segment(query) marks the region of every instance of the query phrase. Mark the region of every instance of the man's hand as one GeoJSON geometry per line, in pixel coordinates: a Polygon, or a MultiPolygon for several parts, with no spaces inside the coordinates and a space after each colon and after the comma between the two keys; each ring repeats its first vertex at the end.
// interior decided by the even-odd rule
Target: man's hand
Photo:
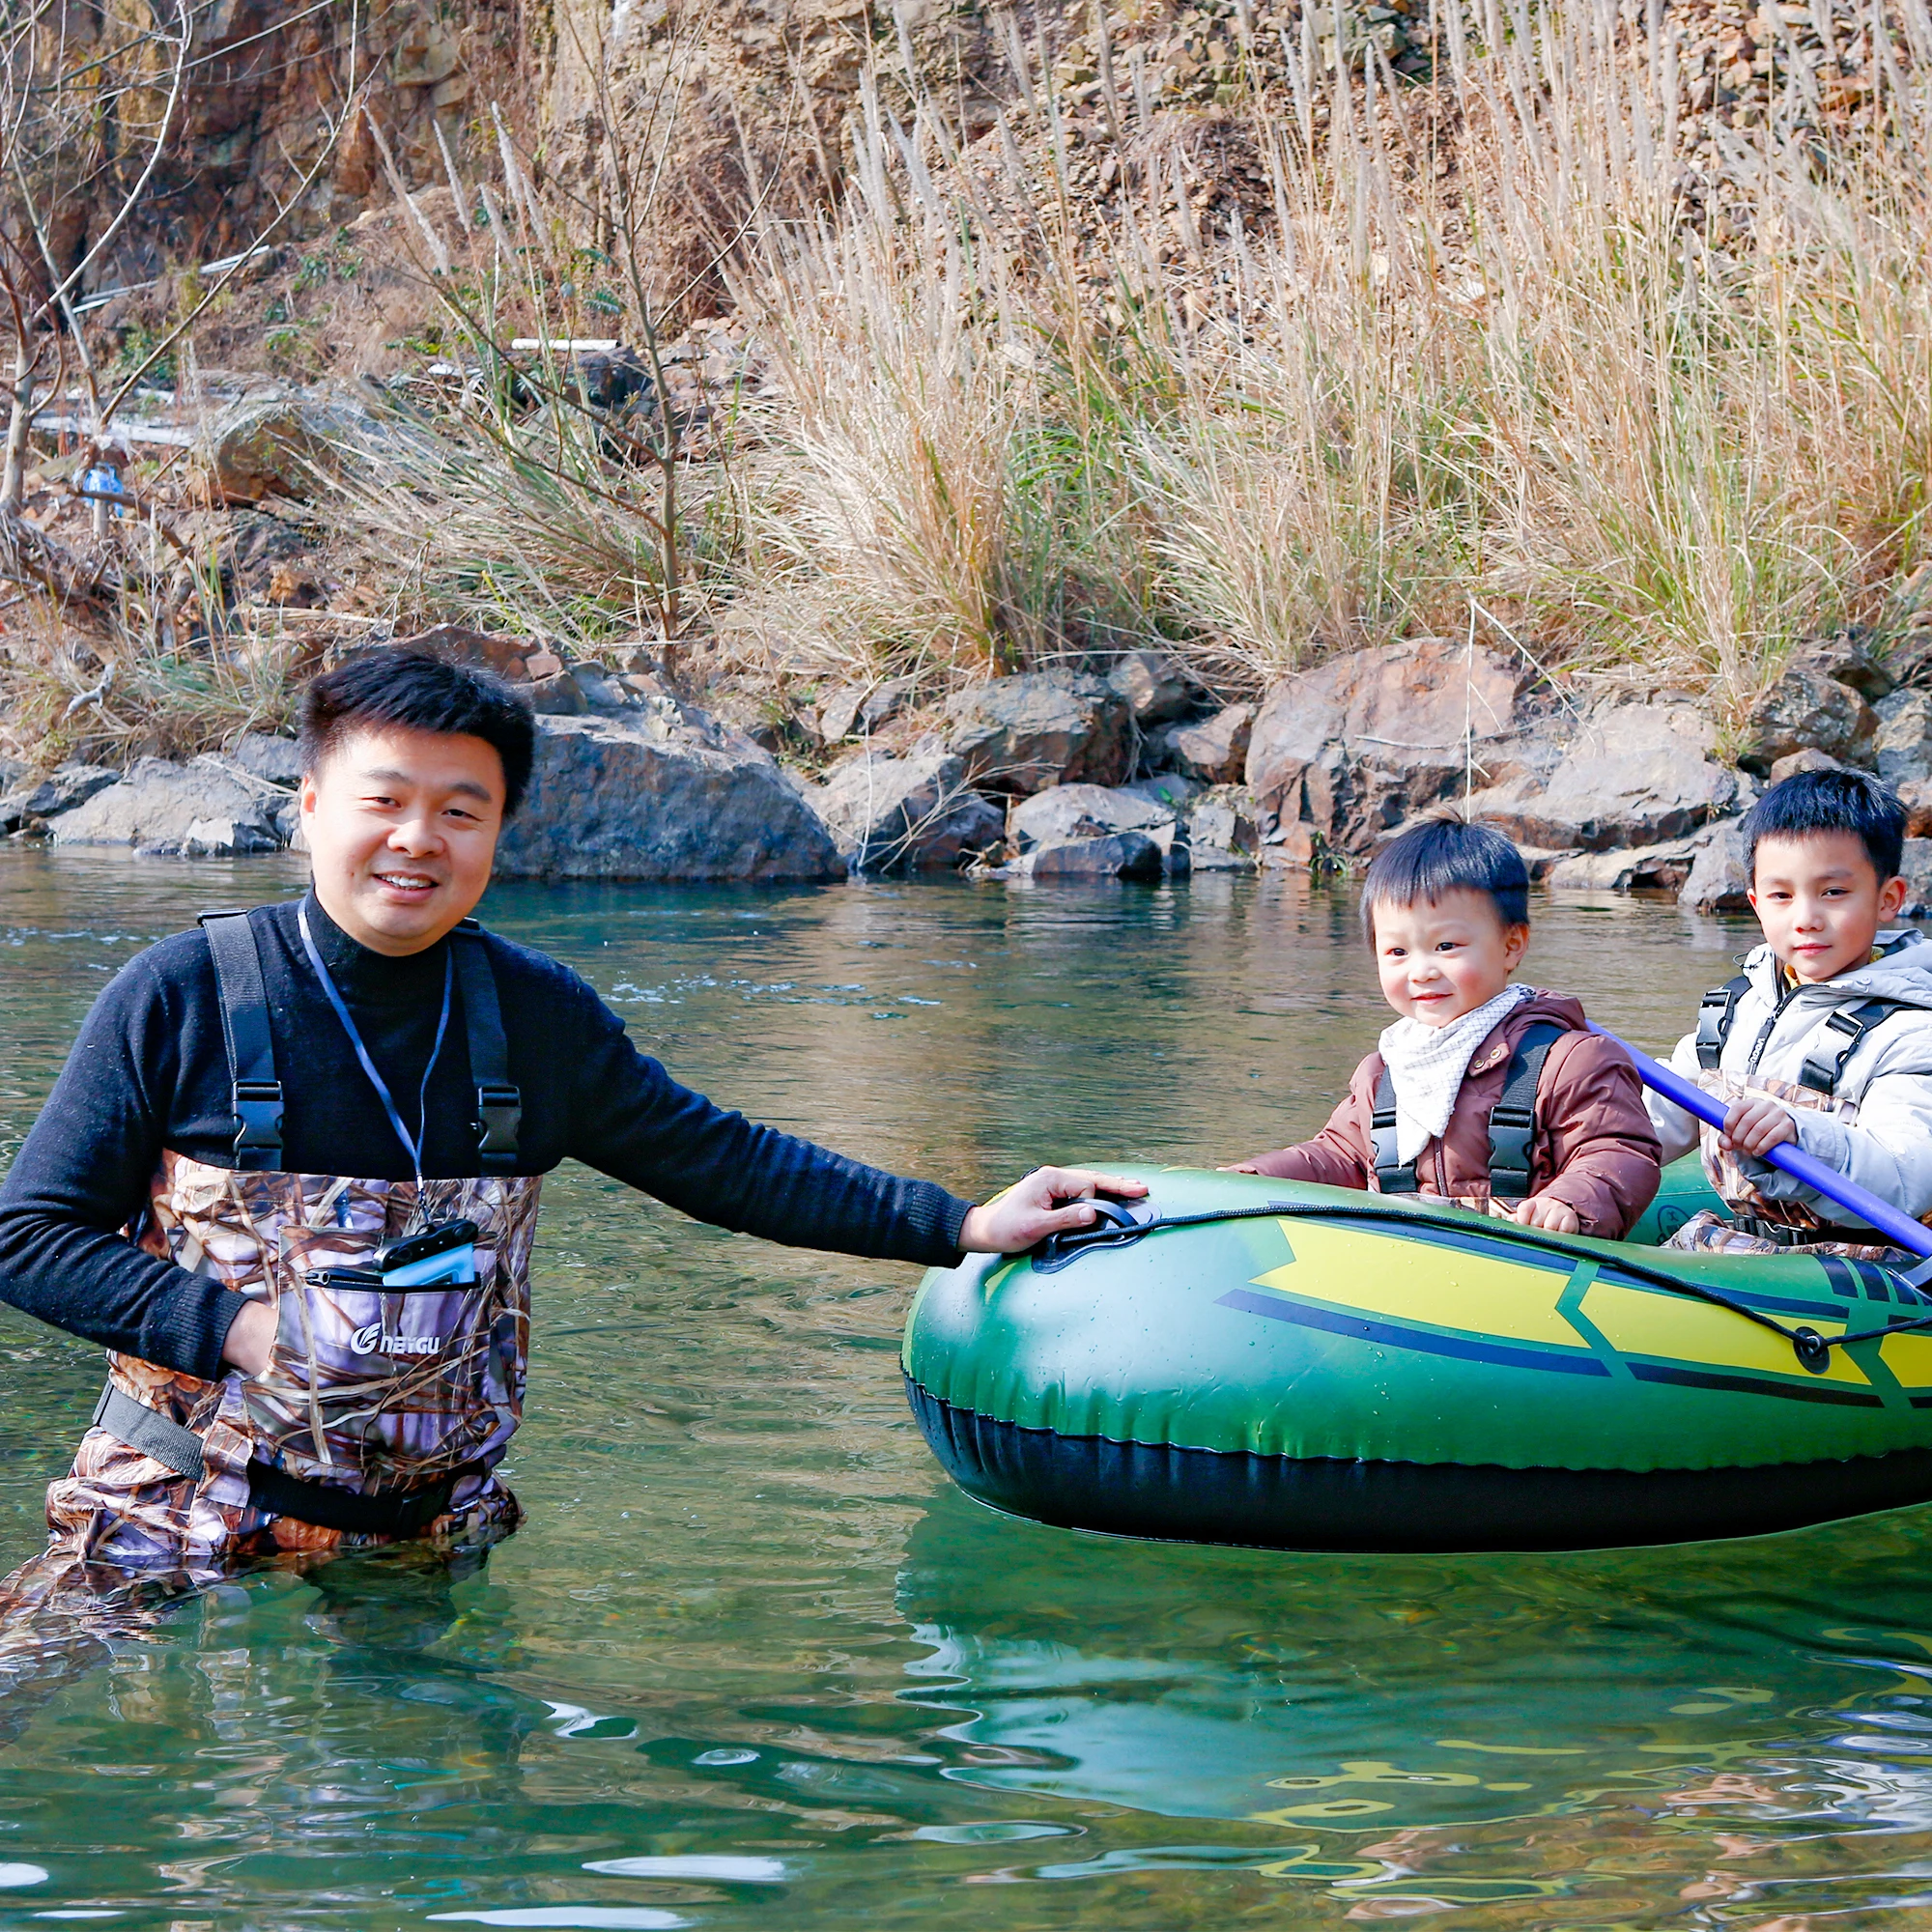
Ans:
{"type": "Polygon", "coordinates": [[[1517,1205],[1513,1217],[1517,1223],[1559,1234],[1576,1234],[1580,1232],[1580,1218],[1574,1207],[1547,1195],[1529,1197],[1517,1205]]]}
{"type": "Polygon", "coordinates": [[[257,1378],[269,1367],[278,1327],[276,1312],[268,1303],[250,1300],[236,1315],[224,1338],[222,1352],[223,1360],[248,1377],[257,1378]]]}
{"type": "Polygon", "coordinates": [[[1090,1202],[1097,1192],[1135,1200],[1147,1195],[1146,1183],[1085,1170],[1046,1167],[1037,1170],[988,1203],[972,1208],[962,1225],[958,1242],[966,1252],[1012,1254],[1026,1251],[1055,1231],[1089,1227],[1097,1217],[1090,1202]]]}
{"type": "Polygon", "coordinates": [[[1734,1102],[1727,1111],[1722,1135],[1723,1146],[1751,1156],[1760,1157],[1774,1146],[1798,1139],[1795,1123],[1789,1111],[1776,1100],[1766,1096],[1754,1096],[1734,1102]]]}

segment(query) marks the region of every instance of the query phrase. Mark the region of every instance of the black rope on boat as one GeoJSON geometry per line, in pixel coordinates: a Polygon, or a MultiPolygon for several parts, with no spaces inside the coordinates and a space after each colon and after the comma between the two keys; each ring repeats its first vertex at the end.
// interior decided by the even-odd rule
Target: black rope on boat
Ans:
{"type": "MultiPolygon", "coordinates": [[[[1036,1272],[1056,1273],[1091,1250],[1126,1246],[1154,1232],[1237,1220],[1293,1217],[1363,1220],[1406,1225],[1427,1224],[1424,1213],[1379,1204],[1280,1202],[1157,1216],[1139,1222],[1123,1205],[1102,1198],[1093,1203],[1101,1218],[1088,1228],[1055,1232],[1030,1253],[1036,1272]]],[[[1621,1274],[1661,1289],[1722,1308],[1778,1335],[1791,1345],[1800,1364],[1813,1375],[1829,1369],[1832,1350],[1889,1335],[1932,1330],[1932,1315],[1886,1324],[1880,1328],[1826,1337],[1807,1324],[1789,1325],[1761,1310],[1704,1284],[1679,1277],[1620,1255],[1606,1262],[1621,1274]]],[[[1489,1237],[1604,1265],[1607,1259],[1598,1251],[1510,1222],[1492,1221],[1481,1231],[1489,1237]]],[[[1922,1303],[1917,1283],[1887,1269],[1891,1281],[1922,1303]]]]}

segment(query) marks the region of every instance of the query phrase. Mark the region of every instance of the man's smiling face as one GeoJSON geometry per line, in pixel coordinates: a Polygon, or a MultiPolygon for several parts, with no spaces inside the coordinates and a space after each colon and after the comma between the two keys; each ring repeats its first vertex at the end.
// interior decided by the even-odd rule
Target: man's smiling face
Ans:
{"type": "Polygon", "coordinates": [[[350,730],[301,782],[300,810],[317,896],[332,920],[360,944],[389,956],[407,956],[434,945],[474,908],[487,886],[503,814],[505,784],[501,759],[492,745],[474,736],[386,727],[350,730]]]}

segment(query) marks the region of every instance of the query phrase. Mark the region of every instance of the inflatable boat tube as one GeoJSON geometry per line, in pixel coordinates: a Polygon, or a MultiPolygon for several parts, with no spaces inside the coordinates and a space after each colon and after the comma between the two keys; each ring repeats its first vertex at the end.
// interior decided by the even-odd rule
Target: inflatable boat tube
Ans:
{"type": "Polygon", "coordinates": [[[901,1362],[914,1416],[946,1470],[966,1492],[1000,1509],[1055,1524],[1145,1537],[1315,1549],[1507,1549],[1605,1547],[1758,1534],[1932,1499],[1932,1299],[1878,1264],[1805,1254],[1740,1258],[1647,1247],[1712,1200],[1693,1165],[1679,1164],[1631,1242],[1550,1236],[1452,1208],[1232,1174],[1116,1166],[1151,1187],[1129,1228],[1023,1257],[980,1257],[927,1275],[909,1315],[901,1362]]]}

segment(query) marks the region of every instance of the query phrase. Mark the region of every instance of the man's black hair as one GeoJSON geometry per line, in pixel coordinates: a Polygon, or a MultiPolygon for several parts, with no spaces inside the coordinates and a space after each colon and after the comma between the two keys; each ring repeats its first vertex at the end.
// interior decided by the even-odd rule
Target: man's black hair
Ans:
{"type": "Polygon", "coordinates": [[[1900,872],[1908,813],[1897,793],[1881,780],[1857,770],[1839,769],[1799,773],[1772,786],[1743,819],[1747,873],[1754,881],[1756,849],[1766,837],[1795,838],[1825,833],[1853,833],[1863,845],[1881,884],[1900,872]]]}
{"type": "Polygon", "coordinates": [[[533,761],[534,730],[531,711],[499,677],[481,668],[452,662],[421,650],[388,645],[363,652],[308,683],[300,702],[299,744],[303,771],[313,774],[345,734],[356,729],[401,728],[479,738],[497,751],[505,785],[504,817],[514,815],[526,790],[533,761]]]}
{"type": "Polygon", "coordinates": [[[1446,816],[1416,825],[1391,840],[1375,859],[1366,877],[1361,910],[1365,937],[1373,950],[1375,942],[1374,914],[1378,904],[1401,907],[1438,903],[1450,893],[1465,889],[1489,895],[1504,927],[1528,924],[1529,873],[1520,853],[1507,838],[1490,828],[1446,816]]]}

